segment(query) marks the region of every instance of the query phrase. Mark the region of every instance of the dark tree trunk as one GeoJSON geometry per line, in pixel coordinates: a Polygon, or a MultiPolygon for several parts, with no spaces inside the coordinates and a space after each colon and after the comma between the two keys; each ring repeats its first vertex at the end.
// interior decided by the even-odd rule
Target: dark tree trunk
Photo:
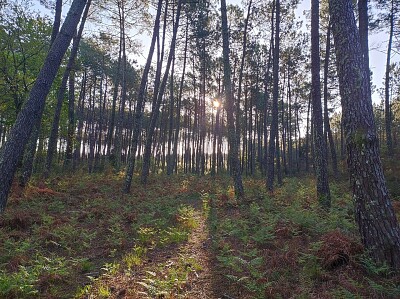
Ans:
{"type": "Polygon", "coordinates": [[[46,178],[49,176],[52,167],[53,157],[56,152],[57,143],[58,137],[58,132],[62,106],[64,99],[65,94],[70,71],[72,70],[78,50],[80,41],[91,2],[91,0],[87,0],[87,4],[84,12],[82,18],[78,32],[76,38],[74,38],[71,53],[65,70],[63,75],[61,84],[57,94],[57,102],[52,125],[51,130],[50,136],[48,144],[48,148],[43,176],[46,178]]]}
{"type": "Polygon", "coordinates": [[[272,114],[272,122],[270,128],[270,134],[268,154],[267,176],[267,180],[266,184],[268,191],[273,191],[274,187],[274,178],[275,174],[274,163],[276,152],[276,138],[278,138],[278,121],[279,123],[278,114],[279,86],[279,56],[280,36],[279,38],[280,30],[280,0],[276,0],[275,3],[276,14],[275,27],[275,40],[273,52],[273,91],[272,114]]]}
{"type": "Polygon", "coordinates": [[[390,100],[390,83],[391,55],[392,45],[394,26],[394,17],[393,0],[391,2],[391,11],[389,17],[390,26],[389,31],[389,38],[387,52],[386,68],[385,75],[385,121],[386,141],[387,149],[389,156],[393,156],[393,152],[392,129],[391,113],[390,100]]]}
{"type": "Polygon", "coordinates": [[[321,98],[320,74],[319,39],[319,0],[312,0],[311,5],[311,61],[312,83],[312,97],[313,111],[314,133],[314,142],[315,146],[314,151],[314,160],[317,184],[317,196],[321,206],[325,208],[330,208],[330,194],[327,169],[327,149],[324,136],[323,129],[322,109],[321,98]]]}
{"type": "MultiPolygon", "coordinates": [[[[23,157],[21,170],[21,174],[19,178],[19,183],[21,187],[25,187],[29,180],[32,174],[35,154],[36,152],[37,142],[39,135],[41,123],[40,120],[36,122],[29,140],[25,149],[23,157]]],[[[52,30],[50,45],[53,43],[59,31],[61,22],[62,4],[62,0],[57,0],[55,6],[55,15],[52,30]]]]}
{"type": "Polygon", "coordinates": [[[22,162],[21,173],[19,177],[19,185],[24,188],[26,186],[30,179],[32,174],[33,168],[34,157],[36,152],[37,142],[39,136],[40,130],[40,124],[41,120],[39,119],[34,126],[33,130],[30,137],[25,149],[22,162]]]}
{"type": "Polygon", "coordinates": [[[164,75],[158,91],[157,100],[153,107],[149,127],[147,131],[145,150],[143,158],[143,164],[141,177],[141,181],[144,185],[147,181],[147,178],[149,174],[150,166],[151,147],[153,140],[154,133],[160,110],[160,106],[162,101],[168,78],[168,76],[173,58],[175,54],[176,39],[179,26],[179,23],[182,5],[183,0],[179,0],[177,9],[175,22],[173,30],[173,34],[170,46],[170,49],[168,57],[164,75]]]}
{"type": "Polygon", "coordinates": [[[73,169],[75,169],[80,159],[81,151],[81,144],[83,139],[83,135],[84,111],[84,102],[86,94],[87,77],[87,73],[86,70],[84,70],[80,92],[78,103],[77,112],[77,117],[78,121],[77,130],[76,145],[74,151],[73,165],[73,169]]]}
{"type": "Polygon", "coordinates": [[[309,172],[309,160],[310,142],[310,121],[311,103],[311,96],[308,102],[307,116],[306,123],[306,134],[305,153],[304,151],[305,159],[305,168],[306,172],[309,172]]]}
{"type": "Polygon", "coordinates": [[[121,170],[122,148],[122,144],[124,125],[125,111],[125,107],[127,95],[127,84],[126,73],[127,61],[126,52],[126,48],[125,21],[125,8],[124,1],[120,1],[122,2],[118,2],[119,18],[120,36],[120,52],[122,56],[121,64],[121,77],[122,81],[121,96],[120,106],[118,112],[118,116],[117,120],[115,137],[114,144],[115,161],[114,165],[117,172],[121,170]]]}
{"type": "Polygon", "coordinates": [[[143,109],[145,97],[145,91],[151,64],[152,59],[155,47],[156,39],[158,35],[159,30],[160,20],[162,5],[162,0],[159,0],[158,3],[157,13],[156,15],[152,38],[151,42],[148,56],[145,67],[143,73],[139,90],[136,104],[133,128],[133,132],[131,148],[129,155],[129,159],[125,178],[124,191],[125,193],[129,193],[131,185],[134,168],[135,164],[136,154],[138,146],[140,134],[142,127],[143,109]]]}
{"type": "Polygon", "coordinates": [[[229,36],[227,18],[226,0],[221,0],[222,33],[223,43],[223,52],[224,74],[224,81],[226,106],[228,127],[229,156],[230,156],[229,160],[231,173],[234,181],[234,185],[235,193],[237,197],[241,197],[244,195],[244,191],[242,183],[241,172],[238,149],[237,139],[237,135],[235,130],[234,121],[234,102],[231,79],[231,71],[229,59],[229,36]]]}
{"type": "Polygon", "coordinates": [[[117,106],[117,100],[119,91],[120,79],[120,73],[122,57],[121,54],[121,49],[120,47],[118,57],[117,68],[113,82],[114,84],[113,96],[111,112],[110,118],[107,135],[107,140],[106,149],[107,147],[106,156],[107,156],[109,160],[114,159],[114,150],[112,155],[111,151],[113,140],[115,124],[115,117],[117,106]]]}
{"type": "Polygon", "coordinates": [[[168,138],[167,167],[167,175],[171,175],[173,173],[174,161],[172,153],[172,141],[174,125],[174,112],[173,114],[174,108],[174,75],[175,63],[175,59],[174,57],[172,64],[172,66],[170,78],[170,97],[169,118],[169,123],[168,138]]]}
{"type": "Polygon", "coordinates": [[[55,14],[52,31],[51,38],[51,44],[53,43],[59,31],[60,26],[61,22],[62,4],[62,0],[56,0],[55,9],[55,14]]]}
{"type": "Polygon", "coordinates": [[[49,52],[46,58],[43,66],[32,88],[28,99],[18,115],[15,124],[8,135],[7,140],[1,149],[0,154],[0,212],[3,212],[6,206],[8,196],[19,159],[20,159],[35,124],[41,117],[43,112],[45,101],[58,70],[64,55],[70,43],[78,24],[87,0],[74,0],[66,19],[49,52]]]}
{"type": "Polygon", "coordinates": [[[176,123],[174,139],[173,154],[173,164],[175,168],[175,172],[179,171],[178,170],[178,139],[180,130],[181,116],[181,111],[182,97],[184,85],[186,66],[187,56],[187,52],[189,37],[188,39],[189,30],[188,32],[189,20],[189,15],[187,15],[186,26],[186,32],[184,54],[183,65],[182,70],[182,74],[180,82],[179,92],[178,99],[176,118],[176,123]]]}
{"type": "Polygon", "coordinates": [[[364,246],[378,263],[386,263],[396,269],[400,269],[400,228],[395,215],[388,192],[380,158],[378,140],[376,133],[372,104],[369,93],[369,78],[364,61],[351,0],[330,0],[330,13],[332,21],[335,44],[341,99],[343,111],[343,124],[346,137],[349,170],[351,175],[351,182],[353,189],[353,197],[355,205],[355,216],[364,246]]]}
{"type": "Polygon", "coordinates": [[[268,132],[267,128],[268,124],[268,118],[270,110],[268,107],[268,102],[269,88],[270,82],[269,77],[270,68],[271,64],[272,50],[274,46],[274,17],[275,5],[275,1],[273,1],[271,16],[271,35],[268,53],[267,67],[265,75],[264,90],[264,106],[265,104],[264,111],[264,125],[263,123],[264,129],[264,150],[263,161],[262,174],[265,175],[267,174],[268,156],[268,132]]]}
{"type": "Polygon", "coordinates": [[[324,129],[324,133],[325,143],[328,144],[329,139],[330,151],[331,153],[332,169],[335,177],[339,176],[338,175],[337,156],[331,128],[330,125],[328,109],[328,84],[329,62],[330,58],[331,30],[331,25],[329,21],[327,33],[326,49],[325,53],[324,70],[324,129]]]}
{"type": "Polygon", "coordinates": [[[67,169],[69,169],[72,163],[73,156],[73,152],[74,142],[73,144],[75,129],[75,72],[73,69],[70,73],[69,78],[69,85],[68,108],[68,123],[67,142],[64,166],[67,169]]]}

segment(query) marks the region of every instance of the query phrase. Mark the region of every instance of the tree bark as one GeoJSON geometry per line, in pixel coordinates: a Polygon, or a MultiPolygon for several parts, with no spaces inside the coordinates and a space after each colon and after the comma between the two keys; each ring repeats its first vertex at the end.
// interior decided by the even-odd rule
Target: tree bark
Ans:
{"type": "Polygon", "coordinates": [[[336,52],[340,91],[343,113],[343,124],[345,133],[349,168],[353,190],[353,197],[355,205],[355,216],[361,236],[362,243],[377,263],[386,263],[396,269],[400,269],[400,229],[391,202],[384,175],[380,158],[378,141],[374,119],[372,104],[370,98],[369,79],[362,53],[359,36],[350,0],[331,0],[329,4],[336,52]]]}
{"type": "Polygon", "coordinates": [[[32,88],[28,99],[18,115],[16,121],[7,138],[6,142],[1,149],[0,154],[0,212],[3,212],[6,206],[8,196],[16,169],[18,161],[23,153],[24,148],[35,124],[41,117],[43,112],[45,101],[58,70],[64,55],[70,43],[78,24],[84,8],[86,4],[87,0],[74,0],[65,21],[50,50],[35,83],[32,88]]]}

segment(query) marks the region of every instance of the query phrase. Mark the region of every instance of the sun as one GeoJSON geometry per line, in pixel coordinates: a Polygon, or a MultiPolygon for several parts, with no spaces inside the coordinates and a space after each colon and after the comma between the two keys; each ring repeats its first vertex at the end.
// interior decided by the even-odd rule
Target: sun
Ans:
{"type": "Polygon", "coordinates": [[[221,104],[220,103],[216,98],[214,101],[213,99],[213,107],[215,108],[219,108],[221,104]]]}

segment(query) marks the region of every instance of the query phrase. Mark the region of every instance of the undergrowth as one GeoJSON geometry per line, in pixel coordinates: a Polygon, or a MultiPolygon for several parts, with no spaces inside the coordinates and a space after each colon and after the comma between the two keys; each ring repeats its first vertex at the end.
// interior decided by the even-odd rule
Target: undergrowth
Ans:
{"type": "Polygon", "coordinates": [[[212,286],[215,298],[311,298],[400,298],[400,278],[385,265],[376,265],[360,245],[354,220],[351,194],[346,182],[331,182],[332,208],[329,213],[321,209],[316,200],[314,180],[310,177],[285,179],[283,186],[270,193],[266,192],[264,179],[244,179],[246,195],[242,200],[236,199],[229,177],[202,177],[183,175],[171,179],[166,176],[153,177],[144,189],[135,176],[132,194],[122,194],[122,177],[118,174],[106,175],[82,175],[78,181],[75,177],[58,177],[45,182],[34,182],[20,195],[11,197],[6,212],[0,219],[0,291],[1,298],[133,298],[203,298],[189,295],[193,283],[203,271],[202,260],[180,250],[188,241],[201,222],[205,220],[210,235],[199,241],[211,257],[212,263],[208,281],[212,286]]]}

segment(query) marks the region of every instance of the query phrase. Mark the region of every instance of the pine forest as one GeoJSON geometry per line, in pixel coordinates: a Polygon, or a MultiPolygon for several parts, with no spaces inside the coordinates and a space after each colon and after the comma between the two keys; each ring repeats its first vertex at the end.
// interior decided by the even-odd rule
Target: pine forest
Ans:
{"type": "Polygon", "coordinates": [[[0,298],[229,299],[296,298],[400,298],[400,71],[400,0],[0,0],[0,298]]]}

